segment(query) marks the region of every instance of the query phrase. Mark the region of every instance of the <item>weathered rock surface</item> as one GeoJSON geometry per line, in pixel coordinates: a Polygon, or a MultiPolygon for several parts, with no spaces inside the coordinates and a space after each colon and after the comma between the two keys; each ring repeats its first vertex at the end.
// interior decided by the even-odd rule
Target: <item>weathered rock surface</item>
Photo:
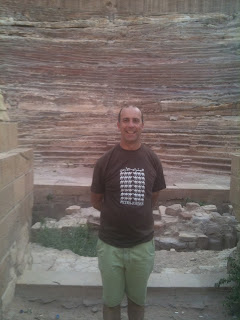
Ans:
{"type": "Polygon", "coordinates": [[[19,122],[19,139],[21,144],[34,146],[36,164],[57,164],[66,166],[93,165],[98,157],[118,141],[115,125],[118,109],[127,103],[140,105],[145,113],[145,129],[143,140],[151,146],[162,159],[165,166],[191,167],[230,172],[230,153],[239,148],[239,77],[239,17],[236,13],[240,7],[240,0],[222,1],[169,1],[165,0],[145,1],[53,1],[46,6],[44,1],[17,1],[2,0],[0,6],[1,42],[0,53],[2,62],[0,68],[0,85],[9,110],[10,118],[19,122]]]}

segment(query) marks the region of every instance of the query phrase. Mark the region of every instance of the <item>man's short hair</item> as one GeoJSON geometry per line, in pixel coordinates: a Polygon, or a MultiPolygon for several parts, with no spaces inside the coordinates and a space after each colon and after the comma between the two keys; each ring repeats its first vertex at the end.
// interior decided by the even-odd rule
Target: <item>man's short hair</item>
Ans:
{"type": "Polygon", "coordinates": [[[123,109],[131,107],[138,108],[139,109],[141,113],[141,117],[142,123],[144,123],[144,119],[142,110],[138,107],[136,106],[128,105],[130,106],[125,106],[120,109],[118,116],[118,121],[120,124],[121,117],[121,113],[123,109]]]}

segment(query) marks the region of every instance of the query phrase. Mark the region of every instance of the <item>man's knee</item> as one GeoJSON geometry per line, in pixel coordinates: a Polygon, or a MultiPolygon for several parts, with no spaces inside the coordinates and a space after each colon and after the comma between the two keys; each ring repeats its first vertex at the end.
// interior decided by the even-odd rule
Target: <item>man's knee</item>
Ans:
{"type": "Polygon", "coordinates": [[[104,304],[103,307],[103,319],[106,320],[120,320],[121,318],[121,312],[120,305],[118,305],[114,307],[109,307],[104,304]]]}

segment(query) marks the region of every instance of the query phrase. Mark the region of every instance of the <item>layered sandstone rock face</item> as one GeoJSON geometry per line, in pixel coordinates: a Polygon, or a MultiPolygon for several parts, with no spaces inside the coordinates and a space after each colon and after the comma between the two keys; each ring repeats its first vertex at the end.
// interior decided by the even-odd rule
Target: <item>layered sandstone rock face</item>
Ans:
{"type": "Polygon", "coordinates": [[[19,140],[21,144],[34,147],[35,157],[35,165],[59,165],[76,166],[80,164],[93,166],[97,158],[119,140],[116,125],[116,119],[119,108],[128,104],[140,105],[145,115],[145,130],[143,138],[160,156],[164,166],[190,167],[230,172],[231,159],[230,154],[240,148],[239,103],[240,98],[239,69],[239,31],[240,19],[237,13],[240,8],[240,1],[201,0],[195,1],[180,0],[104,1],[84,1],[2,0],[0,6],[0,54],[2,62],[0,69],[0,84],[11,118],[19,122],[19,140]]]}

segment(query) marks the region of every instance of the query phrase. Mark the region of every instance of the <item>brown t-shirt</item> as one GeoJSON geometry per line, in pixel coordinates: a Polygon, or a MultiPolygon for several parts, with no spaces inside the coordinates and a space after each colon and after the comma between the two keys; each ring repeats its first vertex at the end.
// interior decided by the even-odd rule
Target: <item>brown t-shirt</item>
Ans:
{"type": "Polygon", "coordinates": [[[95,193],[100,193],[104,194],[104,200],[100,220],[99,238],[103,241],[113,246],[125,248],[149,241],[153,238],[152,193],[160,190],[166,188],[161,162],[156,154],[150,149],[146,145],[142,145],[138,150],[131,151],[123,149],[118,144],[102,156],[97,162],[94,169],[91,191],[95,193]]]}

